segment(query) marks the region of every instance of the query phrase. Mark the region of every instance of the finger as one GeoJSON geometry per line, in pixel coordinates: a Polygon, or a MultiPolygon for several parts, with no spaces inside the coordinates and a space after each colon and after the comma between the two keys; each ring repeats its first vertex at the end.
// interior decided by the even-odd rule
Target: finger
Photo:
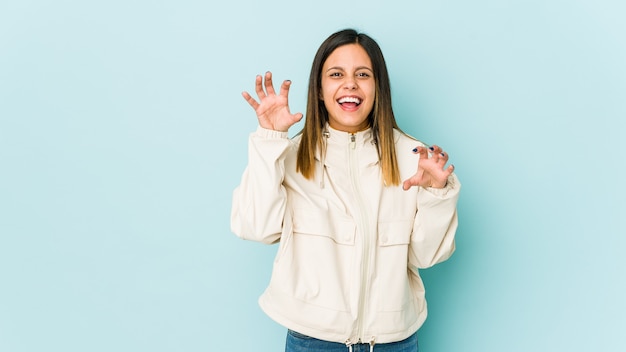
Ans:
{"type": "Polygon", "coordinates": [[[403,189],[406,190],[413,186],[418,186],[424,181],[423,176],[424,178],[424,172],[418,170],[418,172],[403,182],[403,189]]]}
{"type": "Polygon", "coordinates": [[[448,157],[446,153],[437,145],[433,145],[430,149],[431,153],[432,153],[431,157],[435,163],[439,164],[443,163],[444,165],[448,161],[448,157]]]}
{"type": "Polygon", "coordinates": [[[419,154],[419,159],[427,159],[428,157],[428,149],[422,146],[418,146],[412,150],[413,152],[414,153],[419,154]]]}
{"type": "Polygon", "coordinates": [[[255,91],[260,100],[263,100],[266,96],[266,94],[264,90],[263,89],[263,84],[262,86],[263,80],[263,79],[261,75],[257,75],[256,77],[255,84],[255,91]]]}
{"type": "Polygon", "coordinates": [[[448,154],[443,151],[439,153],[438,156],[439,157],[437,162],[442,165],[442,167],[448,162],[449,156],[448,154]]]}
{"type": "Polygon", "coordinates": [[[288,97],[288,95],[291,83],[293,83],[289,80],[285,80],[282,84],[280,90],[280,94],[281,96],[288,97]]]}
{"type": "Polygon", "coordinates": [[[403,190],[407,190],[414,186],[418,186],[420,181],[419,176],[418,178],[417,174],[408,179],[403,182],[403,190]]]}
{"type": "Polygon", "coordinates": [[[294,117],[294,119],[296,123],[300,121],[303,117],[304,115],[301,113],[297,113],[293,115],[294,117]]]}
{"type": "Polygon", "coordinates": [[[259,105],[257,101],[253,98],[252,97],[249,93],[244,91],[242,94],[243,98],[247,101],[250,106],[256,111],[259,105]]]}
{"type": "Polygon", "coordinates": [[[403,183],[403,190],[405,190],[405,191],[409,189],[412,185],[410,182],[410,180],[405,180],[403,183]]]}
{"type": "Polygon", "coordinates": [[[265,88],[268,96],[269,95],[275,95],[275,92],[273,86],[272,75],[270,71],[267,71],[265,75],[265,88]]]}
{"type": "Polygon", "coordinates": [[[443,175],[439,177],[438,176],[438,181],[432,185],[433,187],[438,188],[443,188],[447,186],[450,175],[452,174],[455,168],[454,165],[450,164],[444,171],[443,169],[443,175]]]}
{"type": "Polygon", "coordinates": [[[437,145],[433,145],[428,149],[433,153],[439,153],[443,150],[437,145]]]}

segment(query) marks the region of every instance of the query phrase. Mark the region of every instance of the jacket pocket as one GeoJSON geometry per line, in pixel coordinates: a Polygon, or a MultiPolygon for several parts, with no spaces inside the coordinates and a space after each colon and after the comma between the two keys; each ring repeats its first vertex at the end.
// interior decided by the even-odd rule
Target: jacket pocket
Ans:
{"type": "Polygon", "coordinates": [[[346,218],[341,218],[333,215],[329,212],[321,212],[317,210],[305,209],[294,209],[293,231],[297,234],[301,234],[326,237],[332,240],[337,244],[344,245],[355,245],[356,226],[352,219],[346,218]]]}
{"type": "Polygon", "coordinates": [[[350,280],[353,276],[354,268],[356,225],[350,218],[340,218],[325,209],[294,208],[293,225],[293,233],[289,245],[275,269],[272,279],[273,288],[281,290],[285,295],[295,298],[304,306],[330,309],[334,311],[349,311],[350,293],[350,280]]]}
{"type": "Polygon", "coordinates": [[[408,275],[408,253],[413,223],[412,219],[408,220],[384,221],[378,223],[378,264],[375,269],[377,278],[376,287],[372,292],[377,296],[374,300],[377,304],[377,310],[383,312],[400,312],[405,311],[412,298],[411,290],[408,275]]]}
{"type": "Polygon", "coordinates": [[[378,245],[382,247],[401,245],[408,245],[410,242],[410,238],[413,224],[413,220],[412,219],[406,220],[379,222],[378,227],[378,245]]]}

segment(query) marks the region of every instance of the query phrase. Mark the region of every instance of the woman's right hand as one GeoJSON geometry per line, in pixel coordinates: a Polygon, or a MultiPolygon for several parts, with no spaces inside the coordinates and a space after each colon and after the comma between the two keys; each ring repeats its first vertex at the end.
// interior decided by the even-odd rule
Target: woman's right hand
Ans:
{"type": "Polygon", "coordinates": [[[272,82],[272,74],[268,71],[265,75],[263,85],[263,78],[260,74],[256,77],[255,90],[260,101],[258,102],[247,92],[241,93],[244,98],[255,111],[261,127],[272,130],[286,132],[294,124],[301,120],[304,115],[301,113],[291,114],[288,105],[288,94],[291,81],[287,80],[282,83],[279,94],[275,93],[272,82]]]}

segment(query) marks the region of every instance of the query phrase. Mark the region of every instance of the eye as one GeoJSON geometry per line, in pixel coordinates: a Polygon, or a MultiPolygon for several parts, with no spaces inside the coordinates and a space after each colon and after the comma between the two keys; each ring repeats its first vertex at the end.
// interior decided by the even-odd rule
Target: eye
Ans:
{"type": "Polygon", "coordinates": [[[333,77],[340,77],[343,75],[339,72],[333,72],[328,76],[333,77]]]}
{"type": "Polygon", "coordinates": [[[357,77],[364,78],[369,78],[370,76],[371,75],[367,72],[358,72],[357,75],[357,77]]]}

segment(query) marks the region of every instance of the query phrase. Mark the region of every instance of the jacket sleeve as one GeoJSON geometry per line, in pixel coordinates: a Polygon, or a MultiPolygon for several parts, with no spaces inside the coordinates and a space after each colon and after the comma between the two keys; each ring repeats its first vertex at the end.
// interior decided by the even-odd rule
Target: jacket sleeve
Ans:
{"type": "Polygon", "coordinates": [[[457,204],[461,184],[454,173],[449,177],[447,186],[441,189],[427,188],[420,188],[418,192],[418,208],[414,222],[410,241],[409,260],[410,267],[427,268],[446,260],[451,256],[455,249],[455,234],[458,225],[457,204]]]}
{"type": "Polygon", "coordinates": [[[284,165],[285,157],[288,151],[293,145],[286,132],[279,132],[258,127],[256,132],[252,133],[249,138],[248,151],[248,164],[242,176],[240,185],[234,190],[231,211],[231,230],[240,238],[269,244],[277,242],[280,238],[286,207],[287,196],[283,183],[285,170],[284,165]]]}

